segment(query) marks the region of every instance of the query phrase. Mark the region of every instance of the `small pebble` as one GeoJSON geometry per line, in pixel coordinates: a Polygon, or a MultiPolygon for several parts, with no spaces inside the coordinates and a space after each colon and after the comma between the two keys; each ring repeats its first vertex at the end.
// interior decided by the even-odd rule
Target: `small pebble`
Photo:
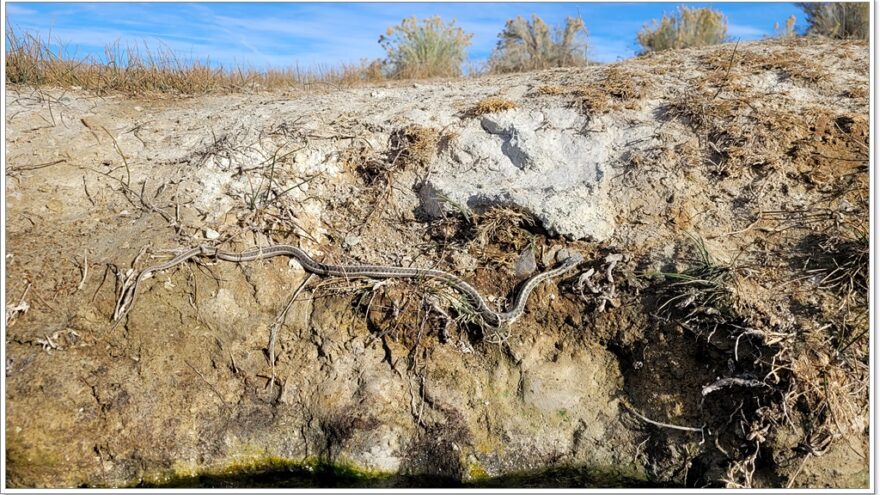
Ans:
{"type": "Polygon", "coordinates": [[[613,253],[606,256],[605,261],[606,263],[619,262],[623,260],[623,254],[617,253],[613,253]]]}
{"type": "Polygon", "coordinates": [[[575,255],[575,252],[567,248],[560,248],[556,254],[556,258],[557,262],[562,262],[575,255]]]}
{"type": "Polygon", "coordinates": [[[350,248],[359,244],[361,240],[359,236],[352,234],[350,234],[345,236],[343,243],[345,247],[350,248]]]}
{"type": "Polygon", "coordinates": [[[425,216],[432,220],[438,219],[444,217],[444,211],[443,206],[439,199],[439,195],[436,189],[429,183],[424,183],[418,192],[421,209],[425,216]]]}
{"type": "Polygon", "coordinates": [[[534,252],[531,246],[529,246],[520,254],[515,265],[515,275],[520,278],[528,276],[536,270],[537,266],[534,252]]]}
{"type": "Polygon", "coordinates": [[[562,246],[556,245],[547,250],[542,257],[542,262],[544,266],[550,266],[555,262],[557,253],[560,251],[561,247],[562,246]]]}
{"type": "Polygon", "coordinates": [[[220,233],[212,229],[208,228],[204,230],[204,233],[205,237],[209,240],[214,240],[219,239],[220,235],[220,233]]]}

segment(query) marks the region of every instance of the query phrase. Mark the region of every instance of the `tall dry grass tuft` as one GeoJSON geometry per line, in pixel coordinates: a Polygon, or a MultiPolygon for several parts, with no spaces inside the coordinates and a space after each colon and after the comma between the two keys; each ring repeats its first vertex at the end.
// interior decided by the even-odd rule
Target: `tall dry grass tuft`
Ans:
{"type": "Polygon", "coordinates": [[[67,49],[63,43],[50,37],[44,39],[30,33],[18,34],[11,26],[7,26],[6,79],[10,85],[33,86],[77,87],[98,93],[119,92],[135,95],[162,93],[189,95],[282,89],[308,89],[312,87],[349,87],[359,84],[376,82],[384,79],[379,61],[363,61],[358,64],[344,64],[339,66],[304,69],[298,66],[282,69],[261,70],[239,67],[231,69],[213,65],[209,60],[184,60],[166,46],[152,47],[146,44],[122,46],[119,42],[105,47],[103,57],[89,56],[78,57],[67,49]]]}
{"type": "Polygon", "coordinates": [[[564,28],[557,27],[552,30],[540,17],[533,15],[530,22],[520,17],[508,20],[504,29],[499,35],[498,44],[489,61],[490,72],[503,73],[572,66],[584,66],[587,62],[586,54],[587,44],[586,39],[587,31],[581,18],[568,17],[564,28]]]}
{"type": "Polygon", "coordinates": [[[868,39],[870,30],[869,24],[870,14],[870,6],[868,2],[848,2],[830,3],[821,2],[817,3],[797,3],[798,7],[805,12],[808,26],[807,33],[822,36],[839,39],[868,39]]]}
{"type": "Polygon", "coordinates": [[[447,24],[438,16],[420,20],[415,17],[406,18],[399,25],[390,27],[378,40],[387,53],[386,63],[391,77],[399,79],[442,77],[455,77],[461,75],[461,67],[466,57],[466,48],[470,45],[473,35],[466,33],[452,21],[447,24]]]}
{"type": "Polygon", "coordinates": [[[784,27],[781,27],[778,22],[774,23],[774,30],[777,38],[792,38],[796,36],[795,26],[796,22],[796,16],[792,15],[787,18],[784,27]]]}
{"type": "Polygon", "coordinates": [[[673,49],[707,46],[724,42],[727,31],[727,20],[723,14],[710,8],[702,8],[692,9],[685,7],[680,7],[678,12],[671,16],[664,16],[659,23],[655,19],[650,26],[645,26],[637,35],[637,40],[642,47],[642,53],[652,52],[673,49]]]}

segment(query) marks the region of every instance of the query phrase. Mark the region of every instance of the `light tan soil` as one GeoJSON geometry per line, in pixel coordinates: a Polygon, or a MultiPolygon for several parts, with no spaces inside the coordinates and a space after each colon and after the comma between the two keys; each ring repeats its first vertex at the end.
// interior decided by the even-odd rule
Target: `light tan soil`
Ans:
{"type": "MultiPolygon", "coordinates": [[[[10,88],[6,96],[6,455],[8,484],[17,487],[153,485],[279,461],[343,464],[366,473],[429,476],[435,484],[470,482],[563,468],[595,473],[595,485],[866,487],[869,473],[867,392],[868,46],[857,42],[773,41],[670,52],[605,66],[307,94],[264,94],[175,98],[99,98],[73,90],[10,88]],[[475,138],[486,119],[471,110],[493,95],[513,102],[508,117],[575,110],[584,120],[575,137],[606,148],[601,203],[611,210],[607,240],[550,235],[555,217],[514,204],[462,205],[422,191],[423,182],[451,185],[465,176],[456,165],[457,143],[475,138]],[[583,267],[536,289],[522,318],[501,332],[479,327],[444,286],[418,281],[386,282],[311,278],[282,320],[272,367],[268,355],[270,329],[308,274],[282,257],[243,265],[201,258],[145,280],[137,304],[115,329],[111,320],[125,275],[171,258],[176,249],[210,243],[234,250],[272,243],[297,244],[324,261],[435,267],[459,274],[500,307],[522,279],[513,273],[519,254],[532,245],[540,271],[554,265],[559,247],[578,250],[589,260],[583,267]],[[591,281],[607,299],[578,283],[591,267],[591,281]]],[[[537,476],[541,487],[592,482],[537,476]]]]}

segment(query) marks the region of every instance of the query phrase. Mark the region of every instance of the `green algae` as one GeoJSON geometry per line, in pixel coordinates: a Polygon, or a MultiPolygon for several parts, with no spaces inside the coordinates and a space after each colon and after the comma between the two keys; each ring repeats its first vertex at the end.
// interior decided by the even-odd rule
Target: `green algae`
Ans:
{"type": "Polygon", "coordinates": [[[152,488],[203,488],[214,487],[219,488],[270,487],[314,488],[319,487],[382,487],[394,474],[360,468],[347,463],[337,462],[332,463],[318,458],[309,458],[299,461],[276,457],[265,457],[231,463],[219,469],[190,474],[183,470],[177,470],[165,475],[141,481],[135,487],[152,488]]]}
{"type": "Polygon", "coordinates": [[[457,478],[423,474],[389,473],[365,469],[349,464],[314,458],[299,461],[270,457],[263,459],[231,464],[221,469],[190,475],[179,473],[143,481],[135,486],[146,488],[406,488],[505,488],[526,487],[569,488],[586,487],[658,487],[640,473],[623,471],[618,468],[606,469],[587,467],[566,466],[517,472],[495,477],[489,476],[483,467],[475,463],[469,467],[469,481],[463,481],[457,478]]]}

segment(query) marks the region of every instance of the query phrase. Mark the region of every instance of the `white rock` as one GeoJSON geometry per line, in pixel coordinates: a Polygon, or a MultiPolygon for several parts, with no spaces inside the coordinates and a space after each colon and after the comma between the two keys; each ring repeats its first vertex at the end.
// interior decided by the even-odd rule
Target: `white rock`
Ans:
{"type": "Polygon", "coordinates": [[[290,270],[294,272],[301,273],[305,272],[304,268],[303,267],[296,258],[290,258],[288,262],[288,266],[290,270]]]}
{"type": "Polygon", "coordinates": [[[476,207],[497,204],[518,206],[533,213],[550,232],[579,239],[607,240],[614,233],[614,207],[609,197],[611,171],[609,167],[612,146],[619,140],[633,139],[641,136],[623,135],[601,132],[578,132],[588,124],[584,116],[571,108],[552,107],[541,110],[513,109],[484,116],[461,130],[451,149],[437,160],[432,171],[432,186],[457,203],[476,207]]]}
{"type": "Polygon", "coordinates": [[[209,240],[215,240],[219,238],[220,237],[220,233],[212,229],[208,228],[204,230],[204,232],[205,237],[209,240]]]}

